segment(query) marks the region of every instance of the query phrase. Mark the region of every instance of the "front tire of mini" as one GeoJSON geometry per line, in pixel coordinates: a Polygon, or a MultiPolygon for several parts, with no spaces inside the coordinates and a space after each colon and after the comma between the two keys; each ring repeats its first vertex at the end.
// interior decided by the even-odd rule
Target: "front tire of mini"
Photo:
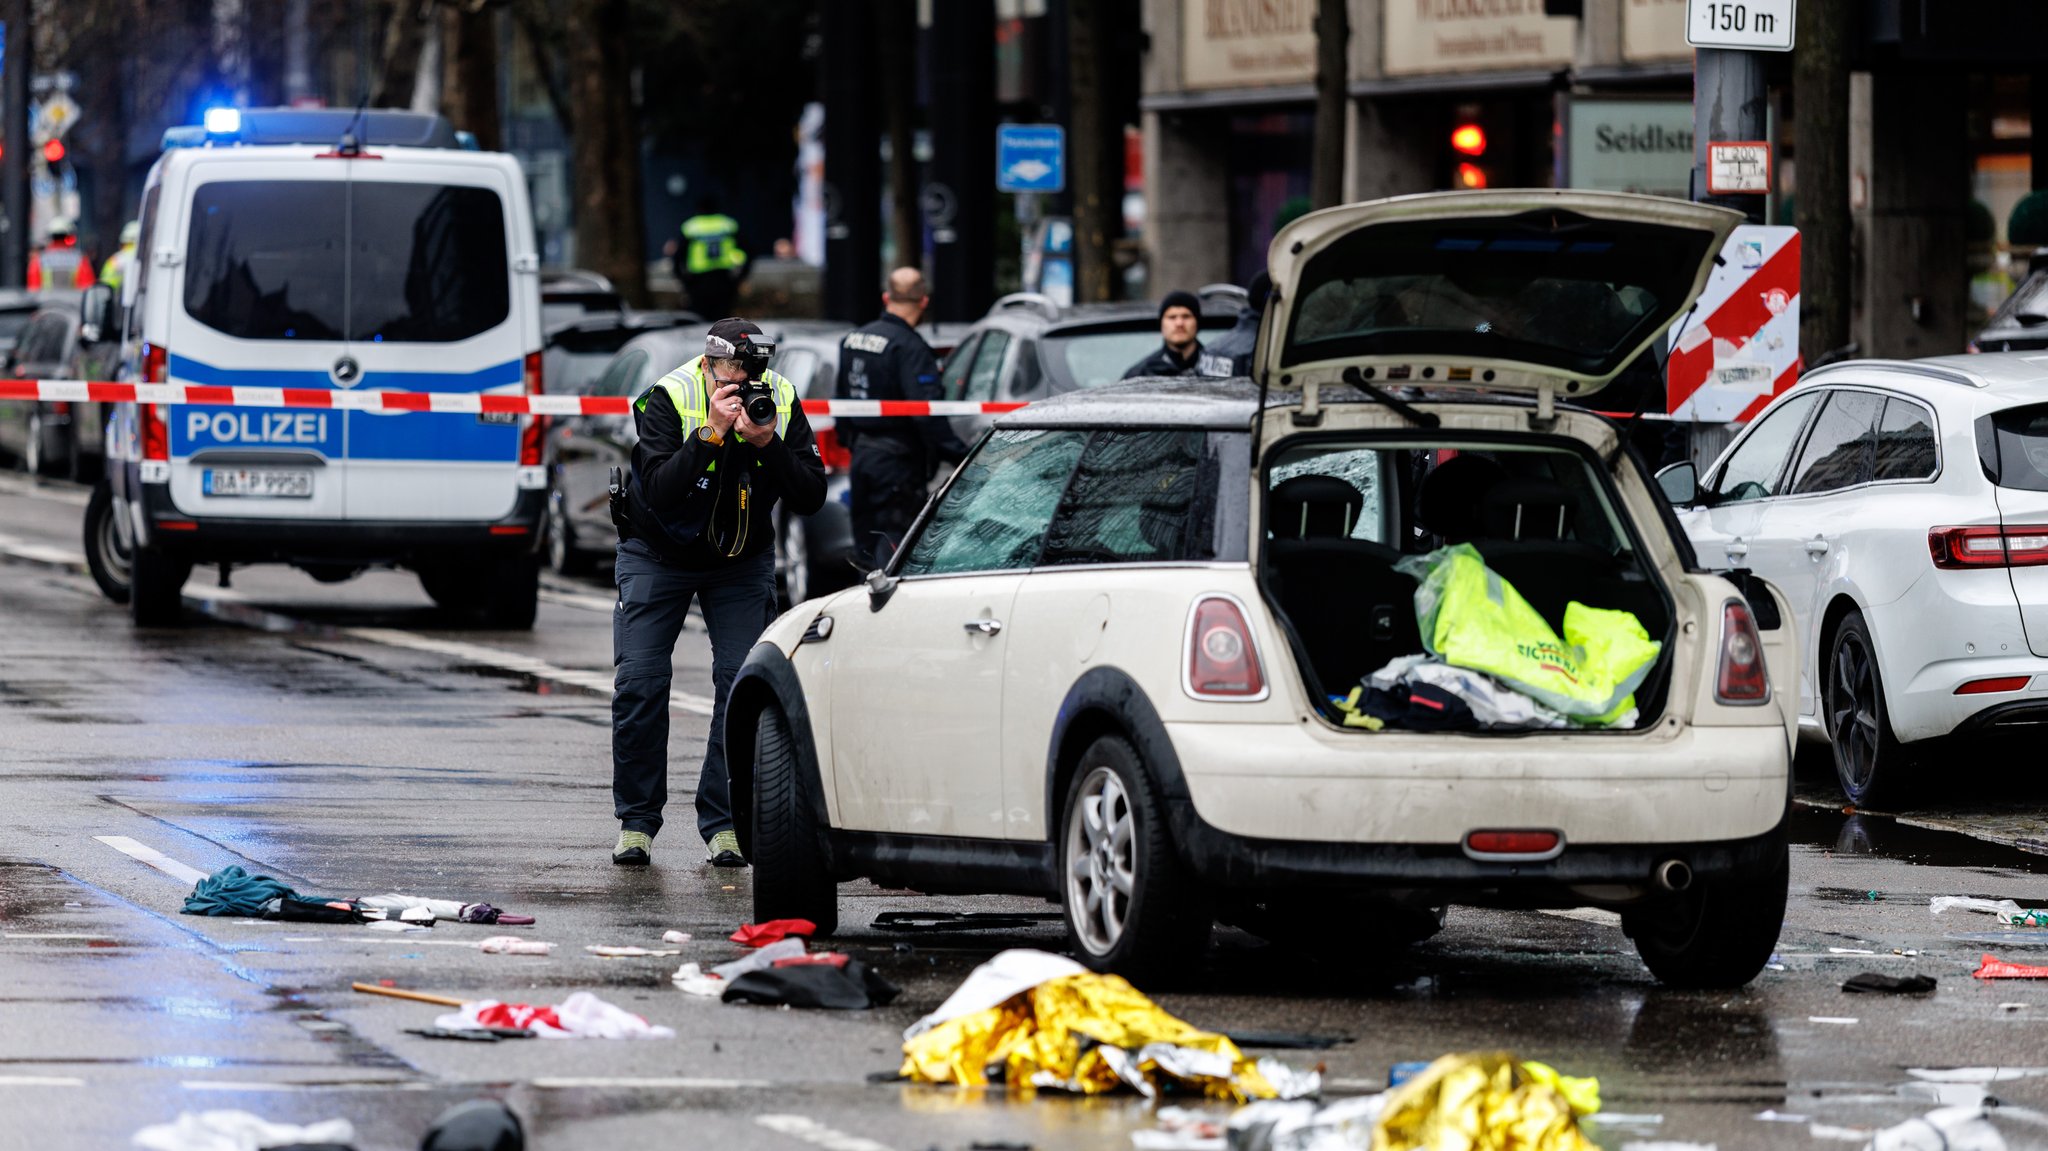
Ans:
{"type": "Polygon", "coordinates": [[[1175,853],[1165,807],[1134,746],[1120,736],[1103,736],[1083,751],[1066,795],[1056,850],[1070,945],[1080,961],[1096,971],[1113,971],[1137,982],[1159,982],[1186,976],[1207,949],[1213,913],[1175,853]]]}
{"type": "Polygon", "coordinates": [[[1705,878],[1659,907],[1624,913],[1624,931],[1633,937],[1642,960],[1661,983],[1677,989],[1734,989],[1748,984],[1768,963],[1782,931],[1789,879],[1789,849],[1780,842],[1775,861],[1767,871],[1750,876],[1705,878]]]}
{"type": "Polygon", "coordinates": [[[134,624],[141,627],[171,627],[182,621],[181,591],[192,570],[191,561],[175,559],[152,547],[138,545],[131,554],[131,587],[129,603],[134,624]]]}
{"type": "Polygon", "coordinates": [[[807,919],[816,925],[821,936],[837,931],[838,886],[827,868],[817,824],[804,794],[794,735],[781,705],[770,702],[756,718],[755,761],[752,785],[753,821],[749,841],[741,844],[752,864],[754,922],[785,918],[807,919]]]}
{"type": "Polygon", "coordinates": [[[123,547],[113,505],[111,487],[103,482],[95,485],[86,508],[83,530],[84,551],[92,578],[105,596],[116,604],[129,604],[132,578],[130,553],[123,547]]]}

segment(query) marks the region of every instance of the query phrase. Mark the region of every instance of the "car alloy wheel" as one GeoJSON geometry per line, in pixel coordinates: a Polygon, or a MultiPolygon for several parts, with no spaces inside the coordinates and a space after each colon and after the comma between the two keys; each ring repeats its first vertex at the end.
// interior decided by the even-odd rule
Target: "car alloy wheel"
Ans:
{"type": "Polygon", "coordinates": [[[547,512],[547,546],[549,566],[557,574],[568,574],[573,564],[573,543],[570,537],[570,528],[561,505],[561,500],[558,494],[549,501],[547,512]]]}
{"type": "Polygon", "coordinates": [[[1867,793],[1875,781],[1883,738],[1877,700],[1875,663],[1858,634],[1846,632],[1838,638],[1832,666],[1832,679],[1829,697],[1829,724],[1842,784],[1852,797],[1867,793]]]}
{"type": "Polygon", "coordinates": [[[1068,905],[1079,910],[1069,918],[1085,947],[1094,954],[1104,954],[1114,949],[1124,933],[1138,881],[1137,855],[1131,800],[1116,772],[1106,766],[1097,766],[1085,777],[1066,830],[1066,877],[1068,905]]]}
{"type": "Polygon", "coordinates": [[[810,561],[806,528],[802,518],[792,518],[784,534],[783,550],[784,568],[783,575],[784,587],[789,603],[793,606],[810,599],[810,561]]]}
{"type": "Polygon", "coordinates": [[[43,471],[43,448],[44,426],[40,413],[31,411],[28,418],[27,439],[24,451],[23,465],[26,472],[31,476],[40,476],[43,471]]]}

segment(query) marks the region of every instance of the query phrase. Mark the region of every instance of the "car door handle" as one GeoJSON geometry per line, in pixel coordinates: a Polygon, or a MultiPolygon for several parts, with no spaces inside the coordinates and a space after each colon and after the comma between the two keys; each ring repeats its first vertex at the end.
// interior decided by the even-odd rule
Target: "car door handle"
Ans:
{"type": "Polygon", "coordinates": [[[1001,621],[993,619],[977,619],[964,622],[963,628],[968,632],[977,633],[983,636],[993,636],[1001,632],[1003,626],[1001,621]]]}
{"type": "Polygon", "coordinates": [[[1830,549],[1830,543],[1824,539],[1817,538],[1805,541],[1804,548],[1808,554],[1815,557],[1826,555],[1830,549]]]}
{"type": "Polygon", "coordinates": [[[1747,557],[1749,549],[1746,544],[1738,542],[1729,542],[1725,547],[1725,552],[1730,561],[1738,561],[1747,557]]]}

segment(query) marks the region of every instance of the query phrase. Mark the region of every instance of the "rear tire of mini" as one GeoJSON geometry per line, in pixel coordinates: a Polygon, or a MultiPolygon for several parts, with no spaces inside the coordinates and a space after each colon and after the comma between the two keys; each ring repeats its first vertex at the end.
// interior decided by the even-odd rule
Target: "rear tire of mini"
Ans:
{"type": "Polygon", "coordinates": [[[95,485],[86,508],[83,532],[83,545],[89,571],[104,596],[116,604],[127,604],[130,600],[132,572],[131,556],[123,547],[115,515],[110,485],[103,482],[95,485]]]}
{"type": "Polygon", "coordinates": [[[181,589],[191,574],[192,562],[171,557],[155,547],[137,546],[131,554],[131,586],[129,604],[134,623],[141,627],[171,627],[182,621],[181,589]]]}
{"type": "Polygon", "coordinates": [[[1779,841],[1773,863],[1766,871],[1753,875],[1700,878],[1688,891],[1664,898],[1658,905],[1623,913],[1623,928],[1634,940],[1642,960],[1661,983],[1677,989],[1732,989],[1748,984],[1768,963],[1782,931],[1789,879],[1789,849],[1779,841]]]}
{"type": "Polygon", "coordinates": [[[1135,981],[1157,983],[1183,979],[1197,966],[1208,945],[1213,917],[1208,903],[1179,860],[1171,836],[1165,805],[1133,746],[1121,736],[1103,736],[1082,752],[1067,792],[1055,849],[1070,946],[1079,960],[1094,970],[1115,972],[1135,981]]]}
{"type": "Polygon", "coordinates": [[[1827,655],[1818,671],[1823,685],[1823,713],[1838,781],[1849,803],[1857,808],[1894,802],[1906,795],[1913,765],[1911,751],[1894,736],[1885,699],[1883,681],[1866,621],[1860,612],[1852,611],[1837,624],[1827,655]]]}
{"type": "Polygon", "coordinates": [[[829,872],[820,839],[822,831],[806,801],[794,737],[787,716],[779,704],[771,702],[757,716],[752,797],[751,841],[741,844],[752,865],[754,922],[793,917],[813,922],[822,936],[837,931],[838,885],[829,872]]]}

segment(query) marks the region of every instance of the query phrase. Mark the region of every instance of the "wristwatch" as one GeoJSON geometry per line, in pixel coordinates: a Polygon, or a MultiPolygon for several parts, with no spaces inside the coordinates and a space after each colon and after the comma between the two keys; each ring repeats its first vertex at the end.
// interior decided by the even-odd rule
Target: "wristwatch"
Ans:
{"type": "Polygon", "coordinates": [[[722,446],[724,437],[716,433],[707,426],[699,427],[697,435],[700,439],[714,446],[722,446]]]}

